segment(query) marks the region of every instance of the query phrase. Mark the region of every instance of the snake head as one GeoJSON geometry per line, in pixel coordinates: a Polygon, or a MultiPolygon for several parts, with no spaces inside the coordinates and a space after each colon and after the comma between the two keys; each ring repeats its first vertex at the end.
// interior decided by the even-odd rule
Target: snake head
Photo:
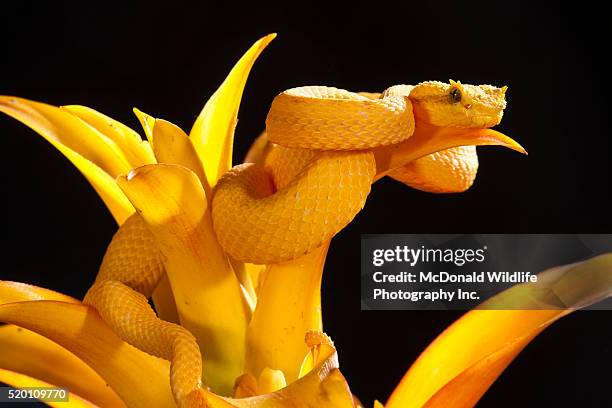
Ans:
{"type": "Polygon", "coordinates": [[[435,126],[446,127],[471,128],[487,128],[497,125],[501,120],[506,104],[505,98],[506,86],[499,88],[489,85],[469,85],[450,80],[448,84],[436,81],[423,82],[414,87],[409,95],[412,100],[415,118],[435,126]]]}

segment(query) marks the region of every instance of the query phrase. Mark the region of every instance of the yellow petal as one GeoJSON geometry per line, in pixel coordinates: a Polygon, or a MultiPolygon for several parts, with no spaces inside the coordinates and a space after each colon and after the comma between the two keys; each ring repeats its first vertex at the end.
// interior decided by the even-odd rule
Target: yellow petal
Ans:
{"type": "MultiPolygon", "coordinates": [[[[342,408],[353,408],[353,397],[346,380],[339,371],[336,350],[328,344],[324,344],[315,367],[306,375],[277,392],[239,400],[227,399],[233,406],[241,408],[283,408],[288,406],[297,407],[319,407],[342,408]]],[[[316,347],[321,345],[310,345],[316,347]]]]}
{"type": "Polygon", "coordinates": [[[71,297],[54,291],[23,283],[8,281],[0,281],[0,304],[15,302],[35,300],[54,300],[72,303],[79,303],[81,302],[71,297]]]}
{"type": "Polygon", "coordinates": [[[131,407],[171,407],[174,403],[169,384],[169,362],[151,356],[131,346],[119,339],[94,310],[84,305],[56,301],[42,300],[11,303],[0,305],[0,321],[14,324],[40,334],[70,351],[97,372],[115,391],[126,404],[131,407]]]}
{"type": "Polygon", "coordinates": [[[228,255],[231,265],[242,288],[246,299],[252,312],[254,311],[257,302],[259,287],[259,285],[266,269],[266,265],[247,263],[242,262],[235,259],[228,255]]]}
{"type": "Polygon", "coordinates": [[[255,290],[255,298],[257,298],[258,294],[263,282],[266,269],[266,265],[262,265],[249,263],[243,263],[246,272],[250,279],[255,290]]]}
{"type": "Polygon", "coordinates": [[[319,407],[342,408],[354,408],[353,399],[349,386],[338,368],[332,368],[332,364],[325,364],[312,371],[311,373],[286,387],[272,394],[266,394],[261,396],[244,399],[230,401],[234,406],[240,408],[286,408],[287,406],[300,407],[319,407]]]}
{"type": "Polygon", "coordinates": [[[43,136],[71,161],[88,180],[103,200],[115,219],[120,224],[134,212],[133,207],[115,183],[114,177],[122,172],[128,171],[130,167],[119,148],[112,141],[68,111],[48,105],[19,98],[0,96],[0,110],[25,124],[43,136]]]}
{"type": "Polygon", "coordinates": [[[393,145],[373,149],[376,160],[377,172],[375,181],[386,175],[389,171],[402,166],[415,160],[436,152],[454,147],[465,146],[498,145],[526,154],[525,149],[512,139],[492,129],[445,128],[437,127],[418,122],[414,134],[406,141],[393,145]]]}
{"type": "Polygon", "coordinates": [[[109,175],[96,165],[64,146],[58,145],[57,148],[76,166],[89,182],[101,198],[117,223],[120,225],[135,212],[132,205],[117,185],[115,179],[109,175]]]}
{"type": "Polygon", "coordinates": [[[160,119],[154,119],[152,142],[155,155],[159,163],[174,164],[182,165],[195,173],[201,181],[207,196],[210,196],[211,190],[207,182],[202,165],[190,139],[185,132],[177,126],[167,121],[160,119]]]}
{"type": "MultiPolygon", "coordinates": [[[[0,382],[4,383],[16,388],[41,387],[54,387],[55,385],[18,373],[3,369],[0,369],[0,382]]],[[[65,408],[94,408],[97,406],[74,393],[69,391],[68,394],[68,401],[54,402],[48,401],[44,403],[50,407],[65,408]]]]}
{"type": "Polygon", "coordinates": [[[466,408],[475,406],[477,402],[499,375],[510,363],[514,358],[537,334],[537,333],[528,336],[519,338],[484,358],[465,370],[461,374],[445,385],[429,399],[423,408],[440,408],[451,407],[466,408]]]}
{"type": "Polygon", "coordinates": [[[538,274],[539,282],[517,285],[487,301],[479,310],[473,310],[467,313],[444,332],[426,349],[402,379],[385,406],[389,408],[432,407],[454,406],[472,407],[512,360],[533,338],[554,321],[576,309],[604,299],[612,294],[612,253],[563,267],[554,268],[538,274]],[[504,307],[512,310],[485,310],[483,309],[504,307]],[[538,307],[543,310],[520,310],[538,307]]]}
{"type": "Polygon", "coordinates": [[[299,379],[305,376],[336,353],[336,350],[330,338],[324,333],[320,331],[308,331],[305,336],[305,341],[308,348],[310,349],[303,361],[300,368],[299,379]]]}
{"type": "Polygon", "coordinates": [[[222,398],[211,393],[203,392],[206,402],[210,408],[226,408],[230,407],[245,408],[285,408],[289,406],[299,408],[318,407],[341,408],[354,408],[354,401],[349,386],[338,368],[338,361],[335,348],[329,344],[310,344],[315,348],[322,346],[316,366],[305,376],[276,392],[242,399],[222,398]]]}
{"type": "Polygon", "coordinates": [[[0,329],[0,368],[9,370],[41,380],[59,387],[64,387],[97,405],[119,407],[125,405],[112,389],[104,382],[100,376],[82,361],[62,347],[40,335],[25,329],[12,325],[2,325],[0,329]]]}
{"type": "Polygon", "coordinates": [[[274,370],[266,367],[261,373],[258,380],[258,393],[262,394],[275,392],[287,386],[283,372],[279,370],[274,370]]]}
{"type": "Polygon", "coordinates": [[[77,153],[101,168],[107,173],[113,177],[130,170],[130,166],[121,149],[111,140],[92,127],[87,124],[71,113],[57,107],[21,98],[6,96],[0,96],[0,111],[18,120],[38,133],[55,146],[61,145],[77,153]]]}
{"type": "Polygon", "coordinates": [[[282,370],[288,383],[295,381],[300,373],[300,366],[309,349],[304,342],[305,333],[313,330],[322,331],[320,290],[323,267],[330,241],[310,253],[294,260],[268,266],[258,294],[258,302],[247,332],[247,371],[257,377],[265,367],[282,370]]]}
{"type": "Polygon", "coordinates": [[[136,108],[133,108],[133,112],[137,117],[142,126],[146,136],[150,144],[152,144],[153,126],[154,128],[155,118],[143,112],[136,108]]]}
{"type": "Polygon", "coordinates": [[[275,38],[276,34],[270,34],[257,41],[243,56],[236,64],[223,83],[207,102],[194,124],[190,133],[190,137],[199,156],[204,166],[205,172],[210,186],[214,187],[219,177],[232,167],[233,136],[237,121],[237,115],[244,87],[250,71],[256,59],[266,46],[275,38]]]}
{"type": "Polygon", "coordinates": [[[148,224],[156,238],[166,259],[166,269],[175,297],[181,324],[193,333],[199,343],[204,359],[204,382],[216,392],[230,396],[235,378],[244,372],[244,360],[246,327],[250,316],[250,309],[244,300],[240,285],[227,258],[218,243],[212,227],[212,220],[203,189],[196,175],[185,167],[165,164],[142,166],[126,176],[118,179],[118,183],[148,224]]]}
{"type": "Polygon", "coordinates": [[[247,265],[253,265],[251,264],[247,264],[240,261],[234,259],[228,255],[228,258],[233,269],[237,279],[240,284],[247,302],[252,313],[254,310],[257,302],[257,298],[256,287],[251,276],[248,269],[247,270],[247,265]]]}
{"type": "Polygon", "coordinates": [[[148,142],[142,140],[139,134],[127,126],[95,110],[88,107],[77,105],[61,106],[61,108],[69,111],[110,139],[121,149],[132,168],[138,167],[143,165],[155,163],[155,158],[148,142]]]}

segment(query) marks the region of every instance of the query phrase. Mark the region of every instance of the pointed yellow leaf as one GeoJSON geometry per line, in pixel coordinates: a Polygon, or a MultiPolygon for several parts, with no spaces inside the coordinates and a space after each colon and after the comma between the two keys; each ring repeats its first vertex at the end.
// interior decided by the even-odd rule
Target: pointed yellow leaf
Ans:
{"type": "Polygon", "coordinates": [[[228,76],[219,88],[208,101],[196,120],[190,133],[190,137],[204,167],[206,176],[211,187],[215,185],[219,177],[232,167],[233,136],[237,121],[237,115],[243,92],[249,73],[256,59],[267,45],[275,38],[276,34],[270,34],[257,41],[243,56],[236,64],[228,76]]]}
{"type": "Polygon", "coordinates": [[[291,261],[267,266],[265,279],[260,286],[257,305],[249,326],[247,334],[247,372],[257,377],[265,367],[282,370],[288,383],[295,381],[299,376],[301,363],[309,350],[303,340],[307,332],[313,330],[322,331],[322,324],[320,290],[323,268],[330,241],[310,253],[291,261]]]}
{"type": "Polygon", "coordinates": [[[375,155],[377,170],[375,180],[380,179],[392,170],[405,165],[417,159],[442,150],[460,146],[471,146],[494,145],[503,146],[519,152],[525,154],[525,149],[512,139],[492,129],[450,128],[443,128],[417,122],[414,134],[406,141],[393,145],[372,149],[375,155]]]}
{"type": "Polygon", "coordinates": [[[0,368],[5,369],[41,380],[59,387],[64,387],[99,406],[108,406],[119,407],[124,405],[114,391],[103,381],[101,377],[81,360],[62,347],[40,335],[28,330],[12,325],[2,325],[0,329],[0,368]]]}
{"type": "Polygon", "coordinates": [[[257,299],[258,294],[263,281],[266,269],[266,265],[262,265],[249,263],[243,263],[246,273],[250,278],[252,284],[255,290],[255,299],[257,299]]]}
{"type": "Polygon", "coordinates": [[[211,196],[211,190],[204,173],[204,169],[200,160],[190,139],[184,131],[177,126],[169,122],[162,119],[155,119],[154,121],[152,138],[153,150],[159,163],[176,164],[186,167],[195,173],[201,181],[207,196],[211,196]]]}
{"type": "Polygon", "coordinates": [[[0,111],[23,123],[38,133],[56,147],[59,145],[64,146],[98,166],[111,176],[115,177],[130,170],[130,166],[121,149],[110,139],[69,112],[60,108],[42,103],[20,98],[8,96],[0,96],[0,111]]]}
{"type": "Polygon", "coordinates": [[[5,281],[0,281],[0,305],[6,303],[35,300],[54,300],[72,303],[79,303],[81,302],[69,296],[50,290],[19,282],[5,281]]]}
{"type": "Polygon", "coordinates": [[[257,301],[257,297],[256,288],[249,270],[254,270],[246,265],[253,265],[251,264],[246,264],[242,262],[235,259],[228,255],[228,258],[233,269],[237,279],[240,284],[247,302],[252,313],[254,311],[257,301]]]}
{"type": "Polygon", "coordinates": [[[177,165],[159,164],[141,167],[133,171],[126,177],[119,178],[118,183],[145,220],[155,236],[166,259],[166,269],[175,298],[181,322],[198,340],[204,359],[204,382],[216,392],[226,395],[230,395],[236,378],[244,372],[244,362],[246,326],[250,316],[250,310],[244,299],[239,283],[225,254],[218,243],[212,227],[212,220],[204,191],[197,176],[187,168],[177,165]]]}
{"type": "Polygon", "coordinates": [[[89,182],[101,198],[117,223],[120,225],[135,212],[133,206],[118,187],[114,178],[109,175],[96,165],[69,149],[63,146],[56,147],[76,166],[89,182]]]}
{"type": "Polygon", "coordinates": [[[6,113],[30,127],[44,137],[75,165],[86,178],[106,204],[116,221],[120,224],[134,212],[133,207],[115,183],[114,176],[123,172],[129,171],[130,167],[120,150],[112,141],[68,111],[48,105],[19,98],[0,96],[0,111],[6,113]]]}
{"type": "Polygon", "coordinates": [[[47,300],[10,303],[0,305],[0,321],[14,324],[40,334],[70,351],[100,375],[114,390],[129,407],[173,407],[174,403],[169,384],[169,362],[149,355],[133,347],[119,339],[100,317],[96,311],[86,305],[47,300]]]}
{"type": "Polygon", "coordinates": [[[137,117],[145,133],[145,135],[150,144],[152,144],[153,126],[154,128],[155,118],[143,112],[136,108],[133,108],[133,112],[137,117]]]}
{"type": "Polygon", "coordinates": [[[242,288],[246,299],[252,312],[254,311],[257,302],[259,286],[261,279],[266,269],[266,265],[247,263],[242,262],[235,259],[228,255],[231,265],[242,288]]]}
{"type": "Polygon", "coordinates": [[[129,127],[89,107],[77,105],[61,106],[61,108],[69,111],[110,139],[121,149],[132,168],[155,163],[155,159],[150,146],[147,142],[142,140],[139,134],[129,127]]]}
{"type": "MultiPolygon", "coordinates": [[[[43,387],[53,387],[57,385],[49,383],[30,377],[26,375],[3,369],[0,369],[0,382],[4,383],[16,388],[43,387]]],[[[63,408],[95,408],[95,405],[78,395],[69,390],[68,395],[68,401],[60,401],[56,402],[48,401],[44,403],[50,407],[63,408]]],[[[124,405],[116,405],[120,407],[124,405]]]]}
{"type": "Polygon", "coordinates": [[[312,331],[308,331],[305,336],[305,341],[309,351],[302,361],[298,378],[302,378],[309,374],[310,372],[336,353],[336,350],[330,338],[324,332],[314,330],[312,331]]]}
{"type": "Polygon", "coordinates": [[[579,263],[551,269],[538,274],[538,282],[517,285],[490,299],[478,308],[467,313],[444,332],[424,351],[403,378],[386,404],[386,408],[437,407],[451,406],[472,407],[512,360],[534,337],[556,320],[578,308],[585,307],[612,295],[612,254],[606,254],[579,263]],[[456,398],[461,395],[461,404],[456,398]]]}
{"type": "Polygon", "coordinates": [[[464,371],[458,376],[446,384],[429,399],[423,408],[444,408],[448,407],[467,408],[474,407],[480,398],[497,378],[502,371],[509,365],[514,358],[538,333],[539,331],[528,336],[522,337],[517,339],[484,358],[464,371]]]}

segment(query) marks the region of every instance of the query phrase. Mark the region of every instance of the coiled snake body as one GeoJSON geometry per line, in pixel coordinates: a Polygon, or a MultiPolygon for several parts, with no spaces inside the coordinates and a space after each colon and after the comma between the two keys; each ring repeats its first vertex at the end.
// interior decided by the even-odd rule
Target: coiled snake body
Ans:
{"type": "MultiPolygon", "coordinates": [[[[313,250],[332,237],[353,219],[364,205],[376,172],[373,149],[399,143],[411,137],[415,128],[415,120],[436,126],[485,128],[499,123],[505,106],[505,88],[465,85],[452,83],[424,82],[414,87],[402,85],[389,88],[382,94],[359,94],[335,88],[316,86],[290,89],[275,97],[267,118],[267,148],[250,163],[237,166],[220,179],[215,188],[212,203],[212,215],[217,239],[227,254],[243,262],[270,264],[294,259],[313,250]]],[[[122,225],[109,246],[96,281],[83,300],[98,310],[103,319],[127,342],[151,354],[171,361],[171,384],[177,403],[182,406],[203,404],[197,393],[201,389],[202,359],[195,338],[183,327],[159,319],[146,301],[165,274],[162,256],[141,217],[136,213],[122,225]]],[[[391,171],[389,175],[417,188],[440,192],[465,190],[473,180],[477,163],[474,147],[460,147],[442,151],[391,171]]]]}

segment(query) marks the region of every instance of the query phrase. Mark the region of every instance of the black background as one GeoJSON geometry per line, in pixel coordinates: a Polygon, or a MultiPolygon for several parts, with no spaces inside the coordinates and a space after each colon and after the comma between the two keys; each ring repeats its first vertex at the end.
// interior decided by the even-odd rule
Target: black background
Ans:
{"type": "MultiPolygon", "coordinates": [[[[457,312],[361,312],[359,301],[359,239],[361,233],[612,233],[612,217],[606,195],[610,188],[609,139],[609,108],[612,91],[604,58],[609,51],[602,38],[609,25],[606,14],[585,3],[542,5],[508,2],[464,3],[411,2],[325,3],[298,2],[278,8],[262,4],[246,7],[233,2],[213,6],[204,3],[168,4],[140,1],[122,5],[12,2],[2,6],[1,23],[0,92],[55,104],[83,104],[99,110],[137,129],[139,124],[130,111],[133,106],[189,129],[200,109],[250,43],[270,31],[280,34],[255,65],[244,95],[236,137],[235,161],[240,161],[253,138],[262,130],[267,109],[275,93],[299,85],[328,85],[354,90],[380,91],[393,84],[435,79],[509,86],[508,107],[499,129],[524,145],[531,154],[527,157],[499,148],[481,148],[479,175],[472,190],[460,195],[436,195],[418,192],[386,178],[375,185],[364,211],[333,242],[326,266],[323,290],[324,324],[339,349],[342,370],[356,394],[370,407],[374,397],[384,401],[409,366],[430,341],[461,314],[457,312]]],[[[11,118],[0,118],[4,232],[2,279],[25,281],[81,297],[94,279],[102,254],[116,227],[101,201],[76,170],[44,140],[11,118]]],[[[511,365],[479,403],[480,407],[534,407],[539,406],[600,407],[609,405],[609,367],[612,362],[609,312],[579,312],[561,320],[538,337],[511,365]]]]}

